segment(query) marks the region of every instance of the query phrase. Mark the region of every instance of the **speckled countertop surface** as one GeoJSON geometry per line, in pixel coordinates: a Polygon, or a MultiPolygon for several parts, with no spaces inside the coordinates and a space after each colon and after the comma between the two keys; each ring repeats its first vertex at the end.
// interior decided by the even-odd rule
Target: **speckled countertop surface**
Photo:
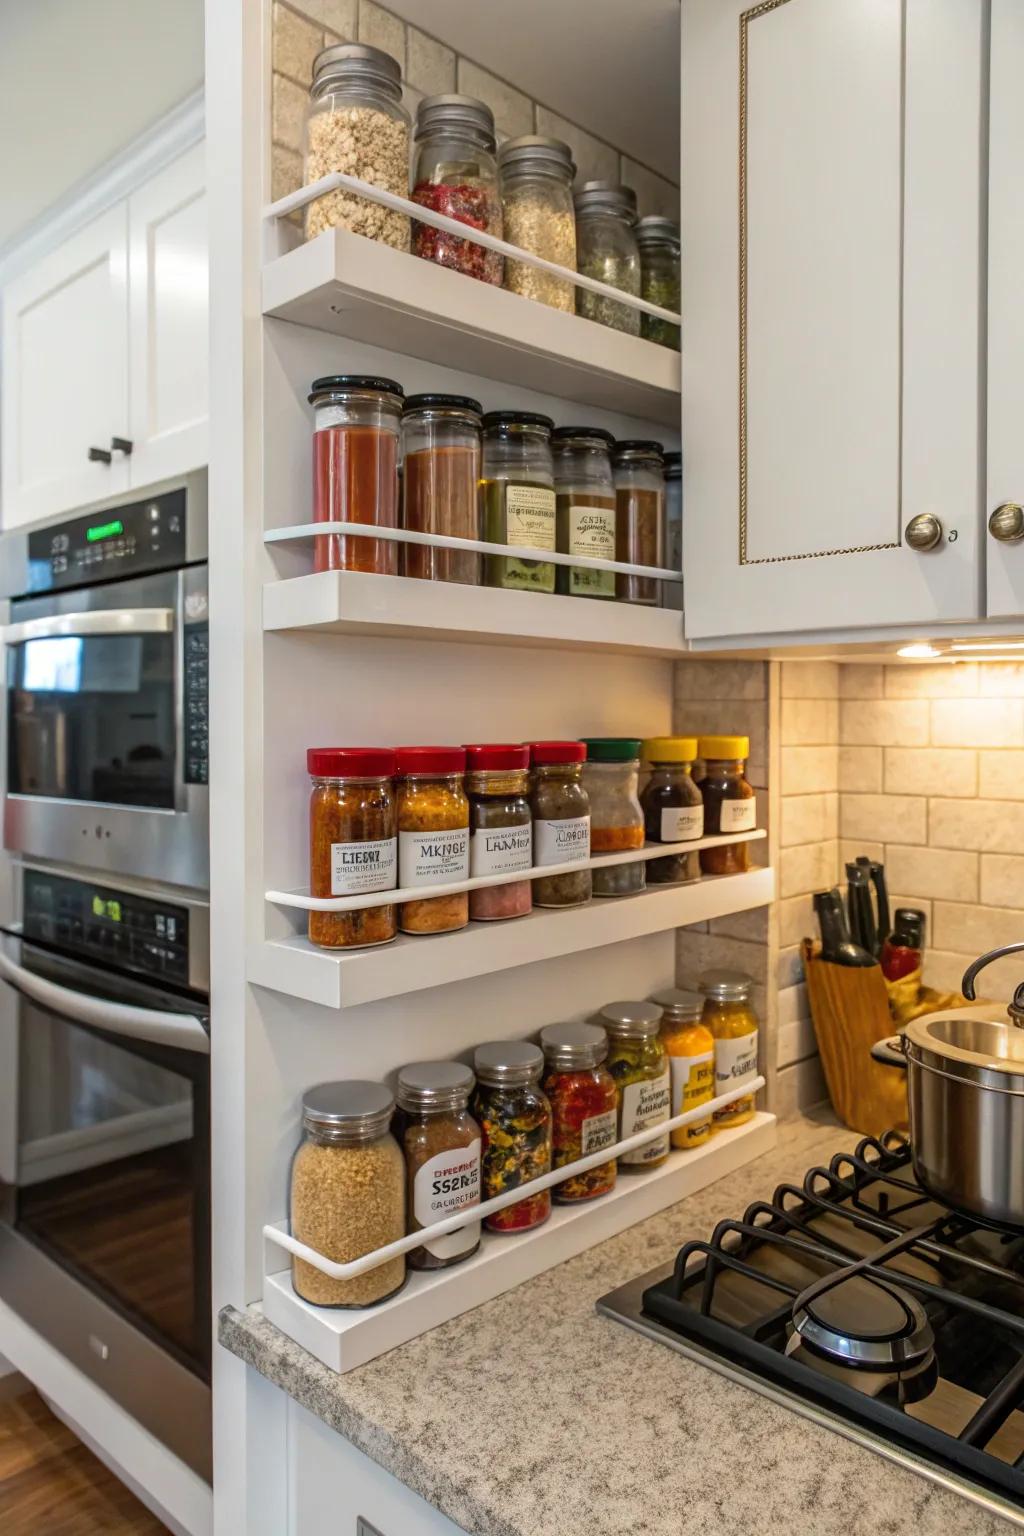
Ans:
{"type": "Polygon", "coordinates": [[[810,1536],[943,1536],[953,1529],[974,1536],[1010,1536],[1013,1526],[960,1497],[595,1312],[597,1298],[641,1272],[670,1261],[683,1239],[709,1233],[716,1223],[858,1139],[824,1116],[800,1118],[780,1126],[776,1150],[685,1201],[347,1375],[328,1370],[252,1309],[221,1313],[220,1341],[473,1536],[707,1536],[744,1531],[810,1536]]]}

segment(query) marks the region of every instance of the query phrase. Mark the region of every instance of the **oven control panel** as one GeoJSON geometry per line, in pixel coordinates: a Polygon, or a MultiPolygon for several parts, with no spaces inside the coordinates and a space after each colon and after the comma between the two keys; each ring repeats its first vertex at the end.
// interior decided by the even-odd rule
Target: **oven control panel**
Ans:
{"type": "Polygon", "coordinates": [[[23,934],[26,939],[34,940],[89,961],[104,963],[186,986],[189,980],[189,915],[187,909],[177,905],[43,871],[23,870],[23,934]]]}
{"type": "Polygon", "coordinates": [[[208,737],[209,721],[208,698],[208,675],[209,627],[207,623],[186,624],[184,631],[184,714],[185,748],[184,777],[186,783],[206,785],[208,781],[208,737]]]}
{"type": "Polygon", "coordinates": [[[54,591],[180,566],[186,560],[186,490],[178,489],[140,501],[31,532],[28,536],[29,586],[31,593],[54,591]]]}

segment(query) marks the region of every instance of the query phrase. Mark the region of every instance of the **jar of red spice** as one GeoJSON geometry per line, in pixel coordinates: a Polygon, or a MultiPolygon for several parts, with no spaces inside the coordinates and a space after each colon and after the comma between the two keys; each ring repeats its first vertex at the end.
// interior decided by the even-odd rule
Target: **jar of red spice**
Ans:
{"type": "MultiPolygon", "coordinates": [[[[470,808],[470,877],[529,872],[532,864],[532,815],[527,797],[529,754],[527,746],[490,744],[466,746],[467,768],[466,785],[470,808]]],[[[529,878],[479,888],[469,893],[469,916],[476,921],[521,917],[532,910],[532,890],[529,878]]]]}
{"type": "MultiPolygon", "coordinates": [[[[605,1030],[585,1022],[548,1025],[539,1036],[548,1069],[542,1086],[553,1111],[553,1167],[560,1168],[615,1144],[617,1133],[617,1091],[615,1081],[604,1064],[609,1050],[605,1030]]],[[[616,1183],[615,1159],[572,1177],[553,1187],[555,1203],[573,1203],[593,1199],[610,1191],[616,1183]]]]}
{"type": "MultiPolygon", "coordinates": [[[[469,803],[462,784],[467,755],[462,747],[400,747],[396,752],[397,771],[398,883],[402,889],[453,884],[469,879],[469,803]]],[[[399,926],[404,933],[431,934],[464,928],[469,920],[468,893],[464,892],[403,902],[399,912],[399,926]]]]}
{"type": "MultiPolygon", "coordinates": [[[[402,416],[402,527],[407,530],[464,539],[480,538],[479,483],[481,472],[481,406],[474,398],[458,395],[431,393],[411,396],[406,400],[402,416]]],[[[403,547],[402,570],[409,577],[479,585],[481,556],[476,552],[408,542],[403,547]]]]}
{"type": "MultiPolygon", "coordinates": [[[[403,394],[402,386],[385,378],[356,375],[340,375],[315,379],[308,398],[314,409],[313,460],[313,522],[347,521],[387,528],[398,528],[398,446],[403,394]]],[[[397,542],[333,533],[315,539],[315,570],[344,569],[380,574],[398,574],[397,542]]]]}
{"type": "MultiPolygon", "coordinates": [[[[422,206],[501,239],[503,234],[502,208],[498,187],[494,114],[483,102],[465,95],[449,94],[426,97],[419,105],[414,136],[416,147],[412,200],[422,206]]],[[[493,251],[422,223],[414,222],[412,242],[415,255],[498,286],[503,279],[503,258],[493,251]]]]}
{"type": "MultiPolygon", "coordinates": [[[[392,780],[395,770],[395,752],[384,748],[320,748],[307,751],[307,764],[312,786],[310,805],[310,895],[320,898],[362,895],[393,890],[396,884],[397,866],[396,811],[392,780]]],[[[323,947],[340,948],[375,945],[388,942],[396,936],[396,909],[393,902],[340,912],[309,911],[308,926],[310,941],[323,947]]]]}

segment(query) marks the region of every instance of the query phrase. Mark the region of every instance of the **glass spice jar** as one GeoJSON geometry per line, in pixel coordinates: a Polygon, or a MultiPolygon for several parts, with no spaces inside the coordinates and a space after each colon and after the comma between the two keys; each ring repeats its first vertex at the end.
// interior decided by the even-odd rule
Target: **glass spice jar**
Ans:
{"type": "MultiPolygon", "coordinates": [[[[756,793],[745,777],[745,761],[749,755],[749,737],[705,736],[698,740],[699,757],[704,760],[704,775],[700,784],[704,807],[704,831],[707,836],[754,830],[757,826],[756,793]]],[[[746,842],[701,849],[700,856],[703,873],[714,875],[740,873],[749,870],[749,846],[746,842]]]]}
{"type": "MultiPolygon", "coordinates": [[[[577,267],[580,273],[639,298],[641,290],[641,264],[634,228],[637,218],[637,198],[632,188],[605,181],[587,181],[574,195],[576,219],[577,267]]],[[[576,288],[576,314],[631,335],[640,335],[641,311],[582,288],[576,288]]]]}
{"type": "MultiPolygon", "coordinates": [[[[455,883],[469,879],[469,803],[462,784],[467,755],[462,747],[403,747],[396,750],[398,851],[398,885],[404,889],[455,883]]],[[[399,926],[405,934],[433,934],[465,928],[469,919],[468,892],[403,902],[399,910],[399,926]]]]}
{"type": "MultiPolygon", "coordinates": [[[[609,452],[614,444],[613,434],[596,427],[557,427],[552,436],[556,506],[556,548],[561,553],[611,560],[615,560],[615,491],[609,452]]],[[[615,573],[564,565],[556,566],[556,590],[566,595],[606,599],[615,598],[615,573]]]]}
{"type": "MultiPolygon", "coordinates": [[[[660,216],[646,216],[634,226],[641,267],[641,297],[648,302],[679,314],[681,306],[680,234],[678,225],[671,219],[660,216]]],[[[642,337],[678,351],[680,347],[680,326],[655,316],[642,313],[640,333],[642,337]]]]}
{"type": "MultiPolygon", "coordinates": [[[[501,239],[504,230],[498,181],[494,119],[491,110],[481,101],[466,95],[446,94],[427,97],[418,106],[414,138],[416,147],[412,200],[420,205],[501,239]]],[[[447,232],[413,221],[412,248],[417,256],[500,287],[504,273],[502,256],[447,232]]]]}
{"type": "MultiPolygon", "coordinates": [[[[582,781],[586,747],[580,742],[543,741],[530,744],[531,778],[531,808],[533,820],[533,855],[535,867],[558,864],[585,863],[590,857],[591,818],[589,797],[582,781]]],[[[556,875],[536,877],[533,882],[533,901],[535,906],[562,908],[586,904],[592,896],[592,871],[585,868],[556,875]]]]}
{"type": "MultiPolygon", "coordinates": [[[[594,855],[615,853],[642,848],[645,842],[644,815],[638,796],[640,740],[632,738],[588,738],[583,741],[587,755],[582,780],[590,798],[591,818],[591,850],[594,855]]],[[[642,891],[646,884],[644,860],[593,869],[593,895],[598,896],[619,896],[642,891]]]]}
{"type": "MultiPolygon", "coordinates": [[[[409,1231],[414,1233],[480,1204],[481,1132],[467,1105],[475,1083],[474,1073],[460,1062],[426,1062],[405,1066],[399,1073],[396,1095],[400,1112],[397,1127],[406,1162],[409,1231]]],[[[449,1267],[470,1258],[480,1245],[480,1220],[471,1221],[449,1233],[427,1240],[406,1256],[410,1269],[435,1270],[449,1267]]]]}
{"type": "MultiPolygon", "coordinates": [[[[518,745],[487,744],[466,746],[467,766],[466,786],[470,808],[470,877],[529,872],[532,865],[532,815],[527,794],[529,786],[529,748],[518,745]]],[[[532,910],[532,890],[529,878],[475,889],[469,893],[469,917],[474,920],[493,920],[523,916],[532,910]]]]}
{"type": "MultiPolygon", "coordinates": [[[[606,1005],[601,1011],[600,1020],[609,1041],[607,1066],[616,1083],[618,1097],[618,1139],[623,1140],[663,1123],[670,1118],[671,1082],[668,1058],[659,1032],[662,1016],[661,1008],[649,1002],[620,1001],[606,1005]]],[[[642,1172],[662,1165],[668,1159],[670,1144],[667,1132],[634,1151],[620,1155],[618,1162],[620,1170],[631,1173],[642,1172]]]]}
{"type": "MultiPolygon", "coordinates": [[[[335,1263],[346,1263],[401,1239],[405,1234],[405,1166],[401,1150],[389,1130],[395,1102],[385,1085],[368,1081],[343,1081],[317,1085],[304,1093],[302,1108],[304,1137],[294,1157],[291,1173],[290,1218],[292,1235],[335,1263]]],[[[292,1261],[292,1284],[297,1295],[315,1305],[331,1307],[366,1307],[382,1301],[398,1292],[406,1280],[406,1259],[400,1255],[348,1281],[332,1278],[296,1255],[292,1261]]]]}
{"type": "MultiPolygon", "coordinates": [[[[587,1022],[546,1025],[539,1036],[547,1067],[542,1087],[553,1109],[553,1166],[557,1169],[614,1145],[617,1131],[617,1088],[605,1062],[609,1046],[603,1029],[587,1022]]],[[[616,1162],[613,1157],[609,1162],[572,1176],[553,1187],[554,1203],[567,1204],[593,1199],[611,1191],[616,1181],[616,1162]]]]}
{"type": "MultiPolygon", "coordinates": [[[[313,458],[313,522],[347,521],[387,528],[398,528],[398,448],[403,389],[392,380],[362,375],[338,375],[315,379],[308,398],[314,409],[313,458]]],[[[392,540],[377,540],[358,535],[330,534],[314,539],[314,565],[316,571],[339,569],[394,575],[398,570],[397,543],[392,540]]]]}
{"type": "MultiPolygon", "coordinates": [[[[542,1050],[528,1041],[499,1041],[477,1047],[474,1057],[477,1086],[471,1109],[482,1130],[482,1198],[487,1201],[549,1173],[552,1165],[552,1109],[539,1084],[545,1066],[542,1050]]],[[[526,1231],[542,1224],[551,1213],[551,1191],[545,1189],[483,1219],[488,1231],[501,1232],[526,1231]]]]}
{"type": "MultiPolygon", "coordinates": [[[[401,197],[408,196],[410,117],[402,103],[401,66],[392,56],[367,44],[343,43],[324,48],[315,58],[305,126],[304,181],[307,186],[330,174],[340,171],[401,197]]],[[[326,229],[337,226],[408,252],[410,245],[410,222],[407,215],[384,207],[345,189],[334,190],[306,205],[305,236],[308,241],[326,229]]]]}
{"type": "MultiPolygon", "coordinates": [[[[650,768],[650,775],[640,797],[644,813],[646,840],[650,842],[680,842],[701,839],[704,828],[704,807],[701,792],[691,777],[693,764],[697,756],[697,740],[689,737],[660,737],[643,742],[643,755],[650,768]]],[[[690,883],[700,878],[700,859],[697,850],[651,860],[647,865],[648,884],[690,883]]]]}
{"type": "MultiPolygon", "coordinates": [[[[532,412],[500,411],[487,413],[483,419],[483,465],[480,492],[485,541],[550,552],[556,549],[556,507],[551,446],[552,418],[532,412]]],[[[552,593],[555,589],[555,565],[545,562],[489,555],[485,559],[485,579],[487,586],[552,593]]]]}
{"type": "MultiPolygon", "coordinates": [[[[446,394],[418,394],[406,399],[401,418],[402,460],[402,527],[410,531],[477,540],[480,536],[479,483],[481,472],[481,405],[470,397],[446,394]]],[[[403,574],[411,577],[473,585],[480,583],[481,557],[475,550],[460,551],[430,545],[404,544],[402,562],[403,574]]]]}
{"type": "MultiPolygon", "coordinates": [[[[612,458],[616,491],[616,559],[631,564],[663,567],[664,484],[662,445],[652,441],[627,440],[617,442],[612,458]]],[[[657,578],[618,574],[616,578],[616,595],[620,601],[645,605],[658,605],[660,584],[657,578]]]]}
{"type": "MultiPolygon", "coordinates": [[[[661,1038],[669,1059],[671,1078],[670,1118],[698,1108],[712,1099],[715,1091],[715,1041],[710,1029],[702,1021],[705,1000],[702,994],[677,988],[669,988],[655,995],[651,1001],[662,1010],[661,1038]]],[[[713,1118],[709,1115],[705,1118],[675,1129],[670,1133],[672,1145],[687,1151],[709,1141],[713,1118]]]]}
{"type": "MultiPolygon", "coordinates": [[[[680,451],[669,451],[664,454],[665,514],[664,558],[666,567],[682,574],[683,568],[683,540],[682,517],[683,486],[682,481],[682,455],[680,451]]],[[[683,611],[683,583],[666,583],[663,587],[663,602],[666,607],[683,611]]]]}
{"type": "MultiPolygon", "coordinates": [[[[698,989],[705,998],[702,1018],[714,1037],[715,1065],[715,1097],[719,1096],[739,1086],[747,1079],[757,1074],[759,1021],[750,1001],[753,988],[753,980],[743,972],[723,969],[707,972],[698,979],[698,989]]],[[[755,1098],[752,1092],[713,1112],[713,1129],[720,1130],[745,1123],[752,1118],[755,1110],[755,1098]]]]}
{"type": "MultiPolygon", "coordinates": [[[[310,895],[320,898],[369,894],[395,889],[397,873],[397,820],[392,778],[395,772],[395,752],[381,748],[354,749],[324,748],[307,751],[307,766],[312,785],[310,804],[310,895]]],[[[396,936],[396,908],[391,903],[341,912],[309,911],[308,934],[312,943],[333,949],[384,944],[396,936]]]]}
{"type": "MultiPolygon", "coordinates": [[[[555,138],[525,134],[505,141],[498,150],[498,163],[506,241],[513,245],[575,272],[577,259],[576,228],[572,189],[576,169],[569,146],[555,138]]],[[[574,284],[510,258],[505,264],[504,286],[510,291],[572,314],[574,308],[574,284]]]]}

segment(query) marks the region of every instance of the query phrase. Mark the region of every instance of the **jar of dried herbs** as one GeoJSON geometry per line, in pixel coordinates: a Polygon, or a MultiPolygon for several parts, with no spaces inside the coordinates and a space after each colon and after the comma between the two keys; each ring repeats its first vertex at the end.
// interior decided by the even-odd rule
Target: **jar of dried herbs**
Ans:
{"type": "MultiPolygon", "coordinates": [[[[641,297],[648,302],[677,313],[681,310],[680,233],[678,225],[671,219],[660,216],[647,216],[637,223],[635,230],[641,265],[641,297]]],[[[680,325],[644,313],[641,318],[641,336],[673,350],[680,350],[680,325]]]]}
{"type": "MultiPolygon", "coordinates": [[[[704,807],[704,832],[709,836],[754,830],[757,822],[756,792],[745,777],[745,761],[749,754],[749,737],[705,736],[698,739],[698,753],[704,764],[704,775],[700,784],[704,807]]],[[[702,871],[711,875],[741,873],[749,869],[749,845],[744,842],[702,849],[700,854],[702,871]]]]}
{"type": "MultiPolygon", "coordinates": [[[[664,478],[662,444],[653,441],[621,440],[616,445],[613,457],[616,492],[616,559],[631,564],[663,567],[664,478]]],[[[637,604],[658,605],[660,584],[656,578],[619,574],[616,578],[616,593],[619,600],[637,604]]]]}
{"type": "MultiPolygon", "coordinates": [[[[474,1058],[477,1086],[471,1109],[482,1130],[482,1199],[494,1198],[549,1173],[552,1163],[552,1108],[539,1085],[544,1067],[543,1052],[528,1041],[500,1041],[478,1046],[474,1058]]],[[[527,1231],[543,1223],[551,1212],[551,1192],[545,1189],[485,1218],[484,1226],[492,1232],[527,1231]]]]}
{"type": "MultiPolygon", "coordinates": [[[[673,843],[701,839],[704,828],[704,807],[702,795],[691,775],[697,752],[697,740],[690,737],[660,737],[643,742],[643,755],[650,768],[650,775],[641,795],[647,841],[673,843]]],[[[650,884],[688,883],[700,879],[700,854],[695,850],[650,861],[647,866],[647,879],[650,884]]]]}
{"type": "MultiPolygon", "coordinates": [[[[551,1105],[553,1120],[553,1167],[560,1168],[615,1145],[617,1130],[617,1088],[605,1063],[609,1047],[604,1029],[586,1022],[547,1025],[539,1035],[547,1067],[542,1087],[551,1105]]],[[[610,1191],[616,1183],[616,1162],[614,1158],[585,1172],[574,1175],[553,1187],[554,1203],[569,1204],[594,1199],[610,1191]]]]}
{"type": "MultiPolygon", "coordinates": [[[[715,1041],[711,1031],[703,1021],[704,999],[702,994],[678,988],[669,988],[655,995],[651,1001],[662,1010],[661,1038],[669,1059],[672,1093],[670,1118],[695,1109],[711,1101],[715,1092],[715,1041]]],[[[696,1148],[709,1140],[712,1128],[711,1113],[705,1118],[671,1131],[671,1145],[684,1150],[696,1148]]]]}
{"type": "MultiPolygon", "coordinates": [[[[609,454],[615,442],[612,434],[598,427],[558,427],[552,435],[556,500],[556,540],[558,552],[608,560],[615,560],[615,490],[609,454]]],[[[566,595],[606,599],[615,598],[615,573],[559,564],[556,569],[556,590],[566,595]]]]}
{"type": "MultiPolygon", "coordinates": [[[[618,1141],[665,1123],[670,1117],[671,1089],[668,1056],[659,1035],[662,1009],[651,1002],[618,1001],[607,1005],[601,1010],[600,1021],[607,1035],[609,1045],[607,1063],[618,1092],[618,1141]]],[[[618,1160],[620,1169],[627,1172],[640,1172],[663,1165],[669,1154],[669,1136],[667,1132],[632,1152],[622,1154],[618,1160]]]]}
{"type": "MultiPolygon", "coordinates": [[[[636,193],[630,188],[606,181],[587,181],[575,194],[577,265],[580,273],[637,297],[641,291],[641,265],[634,229],[637,217],[636,193]]],[[[576,310],[579,315],[631,335],[640,334],[641,311],[579,287],[576,294],[576,310]]]]}
{"type": "MultiPolygon", "coordinates": [[[[497,154],[506,241],[574,272],[576,268],[576,228],[572,189],[576,169],[569,146],[557,139],[538,135],[525,135],[504,141],[497,154]]],[[[570,313],[574,310],[574,284],[516,260],[505,261],[504,287],[512,292],[570,313]]]]}
{"type": "MultiPolygon", "coordinates": [[[[470,805],[470,877],[518,874],[532,867],[532,815],[527,794],[529,783],[529,748],[519,745],[484,744],[466,746],[467,766],[466,786],[470,805]]],[[[506,883],[482,887],[469,892],[469,915],[472,920],[493,920],[523,916],[532,910],[532,892],[530,879],[510,880],[506,883]]]]}
{"type": "MultiPolygon", "coordinates": [[[[290,1207],[292,1236],[334,1262],[346,1263],[401,1239],[406,1234],[405,1165],[401,1150],[389,1130],[395,1100],[384,1085],[368,1081],[344,1081],[321,1084],[306,1091],[302,1106],[304,1137],[292,1164],[290,1207]]],[[[403,1287],[407,1263],[401,1255],[346,1281],[332,1278],[299,1257],[292,1258],[292,1280],[297,1295],[316,1305],[335,1307],[365,1307],[384,1300],[403,1287]]]]}
{"type": "MultiPolygon", "coordinates": [[[[543,741],[530,744],[531,778],[531,806],[533,821],[533,855],[535,867],[588,862],[591,853],[590,842],[591,822],[589,797],[582,781],[586,747],[580,742],[543,741]]],[[[555,875],[537,877],[533,882],[533,902],[539,907],[572,907],[588,903],[592,894],[591,869],[584,868],[555,875]]]]}
{"type": "MultiPolygon", "coordinates": [[[[421,1062],[401,1069],[396,1092],[400,1111],[397,1128],[406,1159],[409,1232],[417,1232],[464,1211],[469,1212],[481,1202],[481,1132],[467,1105],[476,1080],[472,1071],[460,1062],[421,1062]]],[[[445,1268],[468,1259],[480,1247],[480,1220],[470,1220],[452,1232],[427,1240],[408,1254],[408,1266],[421,1271],[445,1268]]]]}
{"type": "MultiPolygon", "coordinates": [[[[397,775],[398,885],[405,889],[458,883],[469,879],[469,803],[462,784],[467,755],[462,747],[400,747],[396,753],[397,775]]],[[[461,893],[407,901],[400,906],[399,925],[403,933],[432,934],[463,928],[469,921],[468,892],[461,893]]]]}
{"type": "MultiPolygon", "coordinates": [[[[312,785],[310,804],[310,895],[321,898],[361,895],[393,890],[397,882],[397,827],[395,798],[392,782],[397,760],[392,749],[320,748],[307,751],[307,765],[312,785]]],[[[346,948],[387,943],[396,936],[396,907],[389,903],[340,912],[309,911],[308,932],[311,943],[330,948],[346,948]]]]}
{"type": "MultiPolygon", "coordinates": [[[[556,504],[551,446],[552,419],[534,412],[498,411],[487,413],[483,419],[483,465],[480,492],[485,541],[550,552],[556,549],[556,504]]],[[[485,579],[487,586],[550,593],[555,590],[555,566],[548,562],[489,555],[485,559],[485,579]]]]}
{"type": "MultiPolygon", "coordinates": [[[[402,461],[402,527],[410,531],[467,539],[480,538],[479,483],[481,468],[481,406],[474,398],[456,395],[431,393],[411,396],[405,400],[401,421],[402,461]]],[[[477,551],[451,549],[433,545],[407,543],[403,545],[402,572],[409,577],[474,585],[480,582],[481,557],[477,551]]]]}
{"type": "MultiPolygon", "coordinates": [[[[640,740],[633,738],[588,738],[583,742],[587,752],[583,781],[590,799],[591,815],[591,850],[594,855],[617,853],[643,848],[645,840],[644,817],[638,795],[640,740]]],[[[598,896],[619,896],[642,891],[647,883],[643,859],[593,870],[593,895],[598,896]]]]}

